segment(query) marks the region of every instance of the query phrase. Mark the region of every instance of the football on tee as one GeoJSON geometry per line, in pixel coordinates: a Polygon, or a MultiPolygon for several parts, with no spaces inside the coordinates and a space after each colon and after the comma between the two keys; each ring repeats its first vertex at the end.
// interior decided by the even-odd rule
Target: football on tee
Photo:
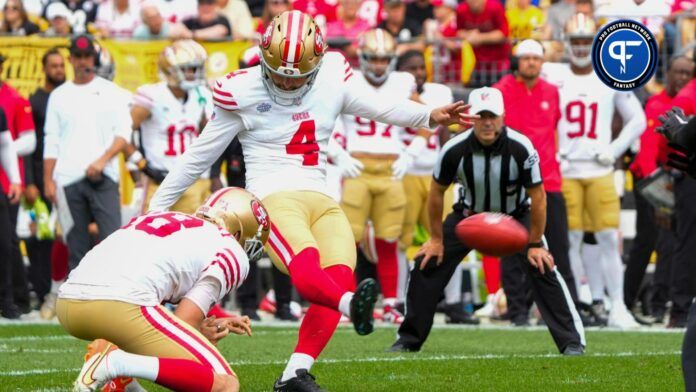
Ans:
{"type": "Polygon", "coordinates": [[[498,257],[510,255],[524,250],[528,243],[529,235],[527,229],[508,214],[486,212],[473,215],[463,220],[456,226],[455,231],[459,239],[468,247],[479,251],[484,254],[498,257]]]}

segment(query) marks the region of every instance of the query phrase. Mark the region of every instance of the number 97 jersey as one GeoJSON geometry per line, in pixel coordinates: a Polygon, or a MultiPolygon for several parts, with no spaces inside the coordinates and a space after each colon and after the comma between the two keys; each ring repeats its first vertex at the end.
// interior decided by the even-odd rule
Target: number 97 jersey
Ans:
{"type": "Polygon", "coordinates": [[[612,171],[613,167],[603,166],[596,162],[595,158],[598,153],[607,151],[612,141],[612,122],[615,110],[615,99],[617,94],[625,94],[612,89],[607,86],[592,72],[585,75],[575,75],[568,64],[550,63],[545,63],[542,70],[542,77],[559,88],[559,93],[561,117],[558,124],[558,147],[561,158],[566,160],[571,164],[562,166],[564,178],[586,178],[599,177],[607,174],[612,171]]]}

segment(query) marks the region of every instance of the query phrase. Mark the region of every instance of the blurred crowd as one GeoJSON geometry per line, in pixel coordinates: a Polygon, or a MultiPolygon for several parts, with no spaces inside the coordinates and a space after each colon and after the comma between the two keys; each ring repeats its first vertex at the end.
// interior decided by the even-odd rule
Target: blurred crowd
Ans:
{"type": "MultiPolygon", "coordinates": [[[[647,116],[647,129],[625,158],[616,168],[632,172],[634,181],[649,177],[664,161],[666,144],[653,132],[659,116],[684,85],[693,89],[693,61],[667,61],[673,55],[693,58],[696,12],[695,1],[623,0],[606,1],[576,0],[543,1],[454,0],[327,0],[102,0],[1,0],[0,33],[21,36],[33,35],[71,37],[86,32],[102,38],[127,39],[259,40],[272,18],[292,8],[315,16],[331,48],[342,51],[357,64],[360,35],[376,26],[391,34],[398,41],[397,54],[420,52],[425,60],[422,78],[450,84],[456,92],[468,91],[460,88],[494,84],[505,75],[518,73],[515,44],[529,38],[543,42],[546,61],[566,61],[568,53],[562,46],[566,22],[578,12],[598,21],[607,21],[622,16],[642,21],[659,38],[664,52],[663,71],[648,90],[637,92],[647,116]]],[[[12,80],[0,80],[0,107],[4,109],[15,152],[20,158],[21,192],[6,174],[0,177],[6,197],[7,221],[0,224],[0,239],[12,238],[6,248],[0,248],[2,289],[0,315],[11,319],[43,306],[42,317],[51,318],[56,289],[65,278],[75,252],[68,247],[71,242],[51,218],[60,195],[45,174],[45,126],[51,92],[66,81],[66,60],[56,48],[43,56],[44,84],[27,100],[11,88],[12,80]]],[[[623,253],[627,264],[624,300],[628,309],[641,317],[682,328],[693,293],[678,283],[683,273],[692,274],[693,266],[673,270],[660,268],[655,281],[644,281],[644,271],[657,249],[657,264],[666,266],[676,244],[696,243],[691,225],[696,225],[696,214],[674,219],[674,210],[658,209],[638,194],[624,197],[638,213],[634,246],[623,253]]],[[[245,314],[255,314],[257,308],[274,311],[281,320],[296,320],[299,313],[290,309],[291,287],[287,277],[274,273],[266,285],[251,277],[237,304],[245,314]],[[265,299],[257,298],[258,286],[277,289],[265,299]]],[[[241,150],[233,143],[210,175],[206,192],[226,184],[243,186],[244,165],[241,150]],[[219,168],[223,162],[226,169],[223,176],[219,168]]],[[[103,49],[72,41],[70,66],[94,71],[106,80],[113,79],[113,63],[99,61],[103,49]],[[95,63],[80,63],[79,56],[96,53],[95,63]]],[[[85,196],[84,232],[90,235],[77,242],[89,242],[85,250],[119,226],[102,224],[98,203],[92,194],[85,196]]],[[[489,296],[482,316],[505,318],[499,287],[501,270],[488,267],[486,280],[489,296]]],[[[100,141],[99,148],[105,153],[83,167],[108,177],[108,165],[124,147],[100,141]]],[[[154,179],[158,174],[138,165],[138,159],[128,159],[133,173],[143,170],[145,176],[135,178],[144,189],[143,178],[154,179]]],[[[147,99],[113,88],[113,98],[122,94],[125,111],[129,102],[147,99]]],[[[696,197],[695,188],[682,186],[682,200],[696,197]]],[[[133,136],[123,135],[124,143],[138,144],[133,136]]],[[[247,56],[241,60],[253,64],[259,57],[247,56]]],[[[583,241],[591,245],[595,240],[589,234],[583,241]]],[[[590,295],[587,303],[603,301],[590,295]]],[[[622,119],[616,118],[616,129],[620,129],[622,119]]],[[[675,174],[671,181],[686,181],[675,174]]]]}

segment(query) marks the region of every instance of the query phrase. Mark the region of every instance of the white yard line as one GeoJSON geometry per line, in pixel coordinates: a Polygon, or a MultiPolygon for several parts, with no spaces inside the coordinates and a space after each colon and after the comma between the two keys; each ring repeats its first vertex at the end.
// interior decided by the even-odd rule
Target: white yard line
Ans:
{"type": "MultiPolygon", "coordinates": [[[[331,364],[354,363],[403,362],[416,362],[462,360],[519,359],[565,359],[563,355],[550,353],[548,354],[509,355],[503,354],[461,355],[424,355],[414,354],[379,357],[322,359],[318,363],[331,364]]],[[[606,353],[587,353],[584,357],[607,357],[611,358],[649,356],[673,356],[680,355],[681,351],[663,351],[661,352],[628,352],[606,353]]],[[[77,373],[80,369],[76,368],[68,369],[62,369],[51,368],[47,369],[20,370],[5,372],[0,372],[0,377],[21,377],[31,375],[38,375],[58,373],[77,373]]],[[[229,362],[233,366],[254,366],[281,365],[287,362],[283,360],[276,360],[272,361],[237,361],[229,362]]]]}

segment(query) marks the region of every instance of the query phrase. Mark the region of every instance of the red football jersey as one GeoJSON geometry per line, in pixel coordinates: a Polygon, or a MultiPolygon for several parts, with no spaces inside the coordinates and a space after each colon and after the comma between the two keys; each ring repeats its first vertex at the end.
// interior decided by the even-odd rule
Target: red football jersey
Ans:
{"type": "MultiPolygon", "coordinates": [[[[30,103],[15,90],[6,83],[0,84],[0,107],[4,110],[7,120],[8,127],[15,141],[22,133],[33,131],[34,127],[30,103]]],[[[0,167],[0,185],[6,194],[9,189],[9,180],[7,175],[2,167],[0,167]]],[[[21,158],[19,158],[19,164],[20,174],[23,180],[24,174],[23,163],[21,158]]]]}

